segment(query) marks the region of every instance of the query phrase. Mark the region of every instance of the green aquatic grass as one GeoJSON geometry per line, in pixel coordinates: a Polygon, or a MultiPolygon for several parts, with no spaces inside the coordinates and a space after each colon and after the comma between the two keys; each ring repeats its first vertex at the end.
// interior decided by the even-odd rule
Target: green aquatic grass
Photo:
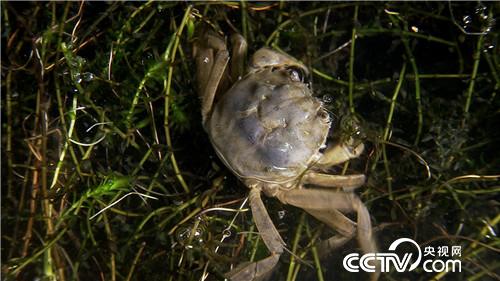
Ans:
{"type": "MultiPolygon", "coordinates": [[[[332,139],[340,139],[355,132],[368,147],[361,157],[331,171],[337,173],[366,173],[369,181],[357,191],[370,211],[380,250],[385,250],[395,238],[410,237],[422,246],[457,245],[462,246],[462,273],[391,272],[382,275],[381,280],[498,280],[498,244],[500,155],[498,151],[499,79],[498,32],[494,22],[499,10],[495,3],[401,2],[150,2],[2,2],[2,275],[5,280],[219,280],[237,263],[265,258],[268,253],[257,232],[246,202],[247,190],[218,159],[201,125],[192,47],[198,30],[208,25],[224,36],[239,31],[248,41],[250,54],[263,45],[294,55],[310,68],[313,92],[324,101],[335,122],[332,139]]],[[[359,249],[355,240],[323,258],[318,242],[336,233],[301,210],[280,204],[277,200],[266,198],[264,203],[288,246],[271,280],[359,280],[342,268],[342,257],[359,249]]]]}

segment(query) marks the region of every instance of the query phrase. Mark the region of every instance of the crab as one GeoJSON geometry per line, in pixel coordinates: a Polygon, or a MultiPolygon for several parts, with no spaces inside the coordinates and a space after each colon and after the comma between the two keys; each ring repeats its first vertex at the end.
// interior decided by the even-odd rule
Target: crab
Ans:
{"type": "Polygon", "coordinates": [[[364,174],[334,175],[326,172],[330,167],[358,157],[363,151],[364,145],[351,137],[339,143],[331,143],[327,141],[332,121],[322,102],[314,96],[306,79],[309,75],[309,70],[303,63],[288,55],[266,47],[257,50],[251,58],[246,72],[244,66],[247,44],[241,35],[235,34],[231,37],[232,58],[223,37],[213,31],[205,31],[194,44],[194,51],[203,125],[219,158],[249,189],[249,200],[253,218],[259,233],[270,253],[267,258],[238,266],[225,275],[228,279],[237,281],[260,280],[271,274],[285,248],[285,243],[273,223],[261,199],[261,193],[276,198],[283,203],[298,207],[337,231],[338,235],[324,241],[331,250],[341,245],[356,235],[363,253],[376,252],[368,210],[353,190],[365,183],[364,174]],[[357,212],[357,222],[353,221],[346,216],[347,212],[357,212]]]}

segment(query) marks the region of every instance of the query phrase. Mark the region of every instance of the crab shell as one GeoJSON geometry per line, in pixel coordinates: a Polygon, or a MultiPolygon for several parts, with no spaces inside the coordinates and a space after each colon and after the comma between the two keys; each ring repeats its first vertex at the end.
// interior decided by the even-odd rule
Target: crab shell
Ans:
{"type": "MultiPolygon", "coordinates": [[[[242,179],[254,179],[259,181],[284,184],[297,178],[321,157],[320,149],[324,147],[331,123],[330,118],[321,101],[313,97],[308,85],[302,82],[295,70],[284,66],[265,65],[252,68],[248,74],[237,82],[218,100],[206,125],[207,130],[218,155],[233,172],[242,179]]],[[[306,74],[308,69],[302,69],[306,74]]]]}

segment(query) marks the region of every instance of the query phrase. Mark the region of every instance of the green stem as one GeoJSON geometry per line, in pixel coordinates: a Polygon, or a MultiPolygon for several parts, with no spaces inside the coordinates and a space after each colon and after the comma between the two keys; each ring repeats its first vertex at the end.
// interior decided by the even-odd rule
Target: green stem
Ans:
{"type": "MultiPolygon", "coordinates": [[[[398,83],[394,91],[393,98],[392,96],[389,112],[383,137],[384,142],[388,140],[389,136],[390,129],[392,124],[392,119],[396,103],[397,98],[400,92],[401,87],[404,80],[406,69],[406,63],[404,63],[402,68],[400,72],[398,83]]],[[[385,144],[383,144],[382,149],[383,158],[384,162],[384,166],[386,171],[386,177],[389,196],[389,200],[393,200],[392,185],[392,179],[389,164],[387,157],[385,144]]]]}
{"type": "MultiPolygon", "coordinates": [[[[72,108],[70,115],[70,122],[63,148],[59,157],[57,165],[51,182],[50,189],[56,185],[59,174],[62,167],[64,163],[64,159],[69,147],[74,128],[76,121],[76,111],[78,100],[78,95],[84,93],[84,91],[80,84],[76,82],[74,82],[75,87],[78,89],[79,93],[75,93],[73,97],[72,108]]],[[[72,60],[72,56],[71,52],[67,47],[65,43],[61,43],[60,47],[67,62],[70,64],[72,60]]],[[[76,77],[76,70],[70,67],[71,77],[76,77]]],[[[58,101],[60,98],[60,94],[58,94],[58,101]]],[[[61,112],[61,108],[59,108],[60,114],[61,112]]],[[[63,116],[60,117],[63,118],[63,116]]]]}
{"type": "MultiPolygon", "coordinates": [[[[419,73],[415,58],[410,47],[408,37],[405,33],[401,33],[401,38],[408,58],[413,71],[415,82],[415,98],[417,105],[418,124],[416,136],[413,144],[415,147],[419,143],[423,125],[423,116],[421,100],[421,93],[420,80],[419,73]]],[[[405,20],[404,24],[404,31],[408,31],[408,24],[405,20]]],[[[396,19],[394,17],[390,17],[391,21],[396,25],[397,25],[396,19]]]]}
{"type": "Polygon", "coordinates": [[[388,140],[391,124],[392,126],[392,119],[396,103],[397,98],[400,92],[401,87],[405,77],[406,67],[407,63],[404,63],[399,76],[398,83],[395,89],[392,97],[389,111],[386,123],[385,132],[384,130],[383,140],[386,141],[388,140]]]}
{"type": "MultiPolygon", "coordinates": [[[[296,230],[293,242],[292,243],[292,250],[291,248],[292,253],[297,253],[298,244],[301,237],[302,231],[304,224],[305,216],[305,212],[302,212],[302,213],[299,219],[299,223],[296,230]]],[[[288,270],[287,277],[286,281],[292,281],[293,274],[295,265],[296,265],[296,259],[294,255],[290,255],[290,264],[288,270]]]]}
{"type": "Polygon", "coordinates": [[[321,264],[317,250],[317,248],[314,244],[318,237],[315,235],[313,236],[310,230],[309,224],[305,224],[305,230],[308,237],[308,238],[312,240],[311,250],[313,257],[313,258],[315,265],[316,271],[316,275],[319,281],[324,281],[324,279],[321,264]]]}
{"type": "Polygon", "coordinates": [[[372,35],[379,35],[382,33],[390,33],[390,34],[408,37],[409,36],[430,41],[430,42],[434,42],[446,45],[451,47],[455,47],[457,43],[448,41],[447,40],[432,36],[433,35],[427,35],[419,33],[407,31],[407,30],[392,29],[374,28],[362,28],[358,30],[358,34],[363,35],[369,36],[372,35]]]}
{"type": "Polygon", "coordinates": [[[190,190],[183,177],[177,164],[176,158],[172,148],[172,143],[170,134],[169,121],[170,100],[171,96],[171,87],[174,64],[176,53],[179,43],[179,39],[191,13],[192,6],[188,6],[185,12],[184,16],[180,25],[178,29],[174,35],[173,45],[169,44],[166,53],[165,51],[164,61],[169,62],[168,73],[167,78],[164,82],[165,93],[164,122],[164,126],[166,137],[167,146],[171,151],[170,159],[175,173],[178,180],[185,192],[189,193],[190,190]]]}
{"type": "Polygon", "coordinates": [[[359,7],[360,6],[356,5],[354,10],[353,25],[351,37],[351,46],[350,50],[349,67],[349,82],[348,86],[349,92],[349,109],[351,114],[355,113],[353,94],[354,92],[354,60],[355,44],[357,33],[356,29],[358,14],[359,7]]]}
{"type": "Polygon", "coordinates": [[[477,42],[476,49],[473,55],[474,63],[472,72],[468,89],[467,88],[466,101],[464,108],[464,112],[466,116],[468,115],[472,99],[473,91],[474,93],[474,88],[478,71],[480,59],[480,57],[483,45],[484,39],[484,35],[479,35],[477,42]]]}
{"type": "Polygon", "coordinates": [[[8,71],[6,79],[6,113],[7,117],[6,130],[6,138],[7,136],[6,145],[7,167],[7,197],[8,199],[12,198],[13,182],[13,171],[12,138],[12,96],[11,91],[12,71],[8,71]]]}

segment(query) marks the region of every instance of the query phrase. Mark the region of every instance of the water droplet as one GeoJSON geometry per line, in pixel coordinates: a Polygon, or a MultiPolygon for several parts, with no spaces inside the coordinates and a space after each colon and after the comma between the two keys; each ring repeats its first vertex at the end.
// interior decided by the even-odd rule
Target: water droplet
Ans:
{"type": "Polygon", "coordinates": [[[478,4],[475,9],[475,13],[478,14],[483,14],[486,10],[486,6],[479,4],[478,4]]]}
{"type": "MultiPolygon", "coordinates": [[[[464,24],[467,25],[471,23],[472,23],[472,17],[470,15],[466,15],[462,17],[464,18],[462,19],[464,24]]],[[[468,26],[464,26],[465,29],[468,26]]]]}
{"type": "MultiPolygon", "coordinates": [[[[494,19],[488,15],[488,7],[479,3],[475,8],[466,12],[461,16],[461,20],[460,25],[462,26],[463,30],[466,34],[472,34],[487,33],[491,31],[494,24],[494,19]]],[[[460,18],[460,16],[457,17],[460,18]]]]}
{"type": "Polygon", "coordinates": [[[226,237],[230,237],[232,234],[230,230],[229,229],[225,229],[223,232],[223,236],[226,237]]]}
{"type": "Polygon", "coordinates": [[[182,227],[177,230],[175,235],[178,243],[189,249],[193,248],[193,245],[198,245],[203,243],[204,241],[203,235],[204,233],[202,229],[198,227],[198,228],[194,229],[189,226],[185,226],[187,227],[182,227]]]}
{"type": "Polygon", "coordinates": [[[285,217],[286,213],[286,211],[284,210],[280,210],[279,212],[278,210],[278,215],[279,219],[283,219],[285,217]]]}
{"type": "Polygon", "coordinates": [[[326,94],[322,96],[322,100],[325,104],[329,104],[329,103],[333,102],[333,96],[328,94],[326,94]]]}
{"type": "Polygon", "coordinates": [[[301,78],[299,72],[294,69],[293,69],[289,71],[290,79],[293,81],[297,82],[301,81],[301,78]]]}
{"type": "Polygon", "coordinates": [[[83,81],[87,82],[92,81],[95,77],[96,76],[92,73],[90,72],[86,72],[84,73],[83,73],[81,77],[82,77],[83,81]]]}
{"type": "Polygon", "coordinates": [[[82,78],[80,73],[76,73],[73,75],[73,79],[75,82],[76,83],[80,84],[82,82],[82,78]]]}
{"type": "Polygon", "coordinates": [[[79,93],[78,89],[76,88],[72,88],[71,91],[71,93],[75,94],[79,93]]]}
{"type": "Polygon", "coordinates": [[[483,50],[484,52],[488,52],[492,50],[496,47],[494,43],[490,43],[488,42],[484,44],[484,48],[483,50]]]}

